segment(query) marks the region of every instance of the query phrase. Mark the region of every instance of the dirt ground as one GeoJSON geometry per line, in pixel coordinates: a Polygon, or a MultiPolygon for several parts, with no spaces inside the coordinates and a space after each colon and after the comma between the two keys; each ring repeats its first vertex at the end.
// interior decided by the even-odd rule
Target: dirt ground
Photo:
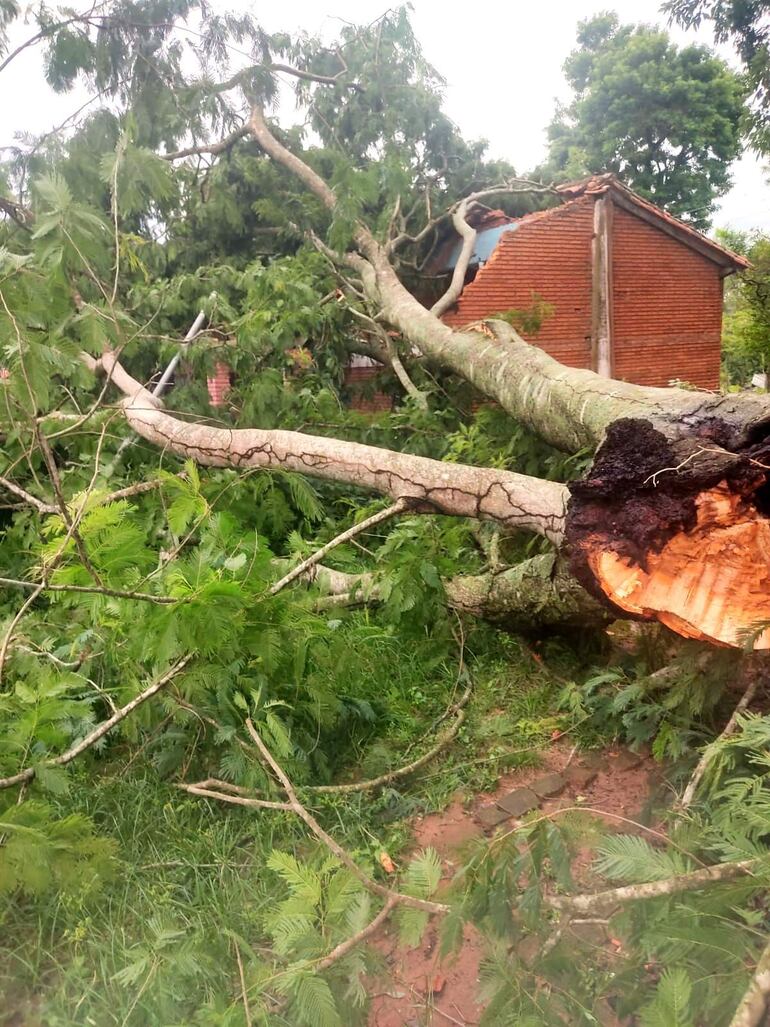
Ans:
{"type": "MultiPolygon", "coordinates": [[[[415,849],[433,847],[441,858],[446,883],[451,879],[470,840],[515,826],[518,821],[509,818],[496,827],[483,828],[478,815],[512,790],[528,786],[550,773],[567,775],[567,784],[557,796],[540,800],[539,808],[545,812],[576,804],[602,812],[616,828],[630,832],[634,827],[617,818],[639,819],[653,788],[660,780],[660,768],[648,756],[641,757],[622,749],[599,754],[576,754],[563,739],[544,753],[541,767],[523,769],[500,778],[496,791],[478,795],[468,806],[458,799],[441,813],[416,819],[414,826],[415,849]]],[[[408,950],[399,944],[395,925],[386,926],[373,943],[382,954],[389,971],[387,980],[375,983],[368,1027],[428,1027],[453,1024],[469,1027],[478,1023],[482,1010],[477,1000],[479,969],[484,950],[483,938],[472,926],[466,925],[461,951],[442,963],[438,956],[438,930],[432,925],[419,947],[408,950]]],[[[575,877],[583,886],[590,887],[590,855],[579,853],[573,865],[575,877]]]]}

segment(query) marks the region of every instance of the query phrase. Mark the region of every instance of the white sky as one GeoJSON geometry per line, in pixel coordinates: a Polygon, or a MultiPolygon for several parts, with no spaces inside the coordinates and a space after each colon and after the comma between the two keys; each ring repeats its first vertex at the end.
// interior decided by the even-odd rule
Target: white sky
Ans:
{"type": "MultiPolygon", "coordinates": [[[[664,24],[657,0],[520,0],[477,0],[471,5],[458,6],[455,16],[448,0],[413,0],[413,24],[428,59],[447,80],[446,110],[467,138],[486,138],[490,144],[490,156],[509,159],[521,174],[535,166],[545,155],[545,129],[552,117],[556,99],[569,97],[560,67],[574,45],[577,21],[603,10],[614,9],[623,21],[664,24]]],[[[35,52],[29,50],[0,75],[0,146],[11,142],[17,131],[43,132],[70,115],[82,99],[54,96],[43,82],[35,52]]],[[[341,19],[366,24],[382,14],[387,0],[283,0],[282,4],[256,12],[268,30],[301,28],[312,33],[333,34],[341,19]]],[[[770,231],[770,190],[762,164],[748,153],[733,167],[734,187],[723,199],[714,221],[716,226],[770,231]]],[[[714,45],[707,27],[696,33],[670,29],[677,42],[697,41],[714,45]]],[[[223,10],[246,5],[249,0],[223,0],[223,10]]],[[[721,56],[735,64],[731,48],[721,48],[721,56]]]]}

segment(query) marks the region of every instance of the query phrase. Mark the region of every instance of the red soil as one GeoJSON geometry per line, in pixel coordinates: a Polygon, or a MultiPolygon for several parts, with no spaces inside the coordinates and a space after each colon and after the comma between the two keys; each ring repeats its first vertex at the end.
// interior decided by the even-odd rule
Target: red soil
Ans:
{"type": "MultiPolygon", "coordinates": [[[[462,861],[468,842],[485,834],[475,818],[477,810],[514,788],[524,786],[547,772],[562,772],[566,766],[595,765],[596,778],[579,792],[570,783],[559,797],[544,800],[540,808],[543,813],[577,805],[601,812],[608,825],[630,833],[635,827],[617,817],[636,821],[649,795],[652,781],[660,770],[648,757],[634,758],[624,751],[607,752],[597,759],[591,754],[572,756],[570,747],[560,742],[544,754],[541,768],[526,768],[502,777],[495,792],[476,796],[470,805],[456,799],[443,812],[416,819],[413,828],[416,850],[432,846],[441,857],[444,873],[442,880],[449,881],[462,861]]],[[[396,925],[388,925],[373,941],[387,964],[387,980],[372,985],[372,1000],[369,1027],[421,1027],[456,1024],[467,1027],[478,1023],[482,1009],[478,1001],[479,969],[485,948],[482,936],[471,925],[465,927],[463,944],[457,955],[441,962],[438,953],[438,928],[433,924],[418,948],[408,949],[399,944],[396,925]]],[[[584,887],[591,888],[590,852],[579,852],[574,865],[575,876],[584,887]]],[[[508,819],[497,830],[509,830],[518,822],[508,819]]]]}

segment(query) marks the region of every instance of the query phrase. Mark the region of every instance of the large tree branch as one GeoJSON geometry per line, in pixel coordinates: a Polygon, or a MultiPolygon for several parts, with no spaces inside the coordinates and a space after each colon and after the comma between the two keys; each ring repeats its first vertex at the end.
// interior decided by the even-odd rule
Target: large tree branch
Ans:
{"type": "MultiPolygon", "coordinates": [[[[562,540],[567,491],[564,485],[506,471],[443,462],[337,439],[313,436],[291,431],[251,429],[229,429],[184,421],[163,411],[151,393],[130,375],[110,352],[98,362],[127,398],[123,405],[128,423],[139,435],[155,445],[208,466],[273,468],[298,472],[363,488],[397,499],[408,498],[440,513],[499,521],[507,526],[533,531],[558,544],[562,540]]],[[[98,363],[84,356],[85,361],[95,369],[98,363]]]]}
{"type": "MultiPolygon", "coordinates": [[[[527,559],[516,565],[478,575],[457,575],[441,579],[448,603],[452,608],[499,624],[510,630],[530,630],[534,627],[573,628],[584,629],[590,625],[601,626],[613,619],[612,611],[591,597],[569,572],[564,560],[551,554],[545,554],[527,559]]],[[[373,572],[348,573],[321,565],[313,568],[304,577],[307,581],[316,583],[324,594],[316,604],[322,609],[336,605],[354,605],[380,602],[382,596],[373,572]]]]}
{"type": "MultiPolygon", "coordinates": [[[[607,379],[587,370],[564,367],[537,347],[527,344],[508,323],[489,320],[482,331],[470,325],[465,331],[454,331],[419,303],[402,284],[390,262],[388,249],[379,243],[367,227],[359,223],[353,238],[358,253],[345,256],[356,262],[368,299],[386,319],[423,353],[463,377],[550,443],[570,452],[599,445],[609,425],[620,418],[639,417],[676,432],[689,432],[700,422],[719,419],[735,429],[737,441],[749,439],[757,427],[770,420],[770,404],[766,397],[730,394],[725,396],[679,389],[646,387],[607,379]]],[[[267,155],[291,172],[334,213],[336,206],[335,194],[318,174],[273,136],[259,107],[253,110],[250,124],[253,135],[267,155]]]]}
{"type": "Polygon", "coordinates": [[[462,239],[461,249],[452,274],[449,286],[444,293],[431,307],[431,313],[437,318],[442,316],[457,300],[464,287],[466,274],[474,251],[478,232],[467,222],[467,215],[473,204],[470,198],[463,200],[452,215],[452,222],[455,229],[462,239]]]}
{"type": "Polygon", "coordinates": [[[554,186],[543,186],[529,181],[521,188],[515,189],[509,184],[476,192],[463,199],[451,209],[450,214],[455,230],[462,239],[461,250],[454,268],[449,285],[445,292],[431,307],[431,313],[440,318],[459,298],[465,284],[465,280],[474,251],[478,232],[470,224],[467,219],[469,213],[478,203],[480,199],[495,195],[515,193],[555,192],[554,186]]]}
{"type": "MultiPolygon", "coordinates": [[[[474,192],[435,217],[431,217],[429,199],[426,194],[426,204],[429,220],[416,234],[411,235],[405,231],[391,239],[387,247],[387,252],[392,253],[405,244],[417,245],[441,224],[454,216],[460,206],[464,204],[468,207],[474,202],[494,196],[528,194],[547,194],[558,195],[558,191],[554,186],[519,178],[474,192]]],[[[411,217],[411,212],[407,219],[411,217]]]]}
{"type": "Polygon", "coordinates": [[[332,211],[336,208],[336,200],[334,194],[327,184],[312,168],[281,144],[268,128],[262,109],[256,104],[252,110],[249,125],[250,131],[264,152],[272,159],[285,167],[294,175],[332,211]]]}

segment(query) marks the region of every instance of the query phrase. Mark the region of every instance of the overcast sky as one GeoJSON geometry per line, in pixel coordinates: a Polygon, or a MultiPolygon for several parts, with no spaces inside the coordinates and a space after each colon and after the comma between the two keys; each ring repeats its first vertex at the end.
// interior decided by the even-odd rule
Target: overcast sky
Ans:
{"type": "MultiPolygon", "coordinates": [[[[533,168],[545,154],[545,130],[553,114],[556,98],[566,99],[569,94],[560,68],[574,44],[577,21],[607,9],[614,9],[624,21],[665,24],[657,0],[542,0],[537,4],[520,0],[477,0],[454,17],[446,0],[413,0],[413,24],[428,58],[447,79],[446,110],[468,138],[487,138],[491,156],[509,159],[520,173],[533,168]]],[[[0,145],[11,142],[16,131],[43,132],[58,123],[77,107],[77,99],[53,96],[42,81],[35,52],[29,50],[0,75],[0,145]]],[[[285,0],[265,7],[249,4],[268,30],[301,28],[312,33],[333,34],[342,20],[366,23],[384,13],[385,0],[285,0]]],[[[770,231],[770,189],[762,163],[749,153],[733,166],[734,188],[722,200],[714,225],[770,231]]],[[[714,45],[708,28],[696,33],[670,29],[677,42],[697,41],[714,45]]],[[[246,0],[222,3],[223,9],[246,6],[246,0]]],[[[720,49],[721,56],[735,64],[730,48],[720,49]]]]}

